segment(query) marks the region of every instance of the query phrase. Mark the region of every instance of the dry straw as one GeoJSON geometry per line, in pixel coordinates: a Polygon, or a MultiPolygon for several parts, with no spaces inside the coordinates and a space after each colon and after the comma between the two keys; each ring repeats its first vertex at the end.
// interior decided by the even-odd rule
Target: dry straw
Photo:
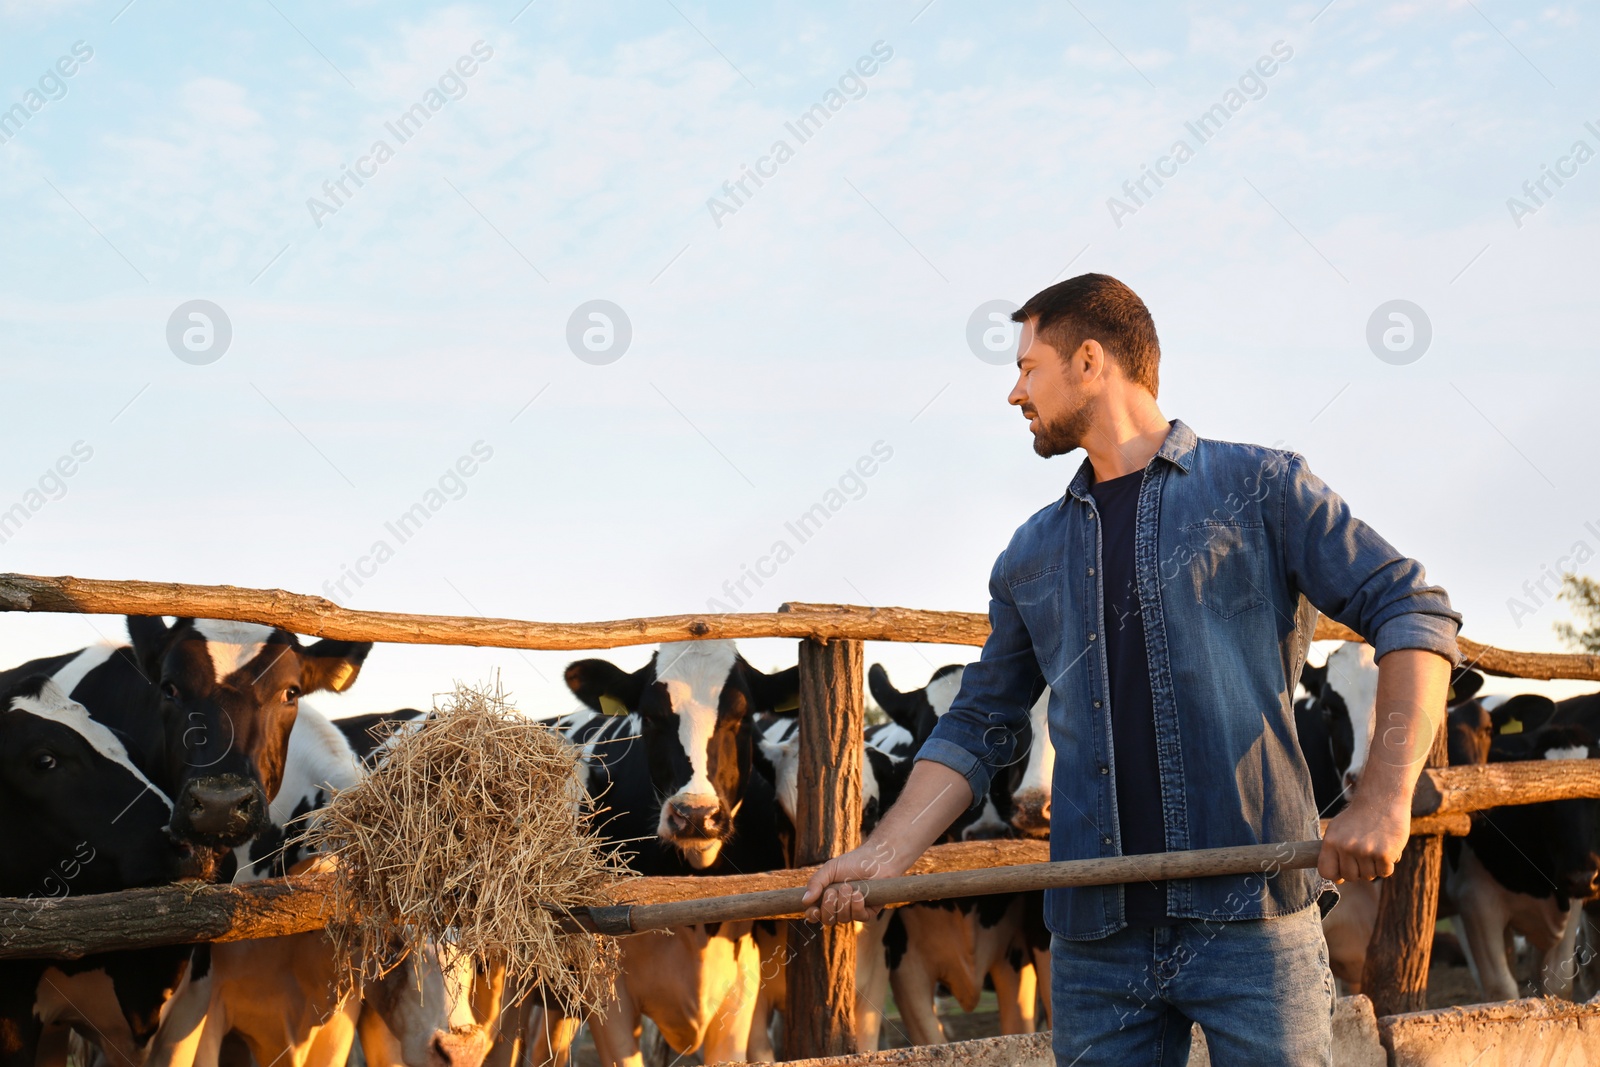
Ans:
{"type": "Polygon", "coordinates": [[[335,856],[335,911],[341,918],[328,929],[358,976],[376,977],[394,966],[403,950],[445,944],[485,962],[503,962],[512,988],[538,981],[546,993],[579,1010],[594,1010],[609,991],[617,954],[614,940],[560,933],[555,922],[561,910],[606,903],[624,868],[608,854],[585,817],[577,754],[553,729],[516,713],[497,684],[491,690],[458,686],[423,726],[398,730],[388,738],[386,755],[365,781],[336,795],[306,836],[310,844],[335,856]]]}

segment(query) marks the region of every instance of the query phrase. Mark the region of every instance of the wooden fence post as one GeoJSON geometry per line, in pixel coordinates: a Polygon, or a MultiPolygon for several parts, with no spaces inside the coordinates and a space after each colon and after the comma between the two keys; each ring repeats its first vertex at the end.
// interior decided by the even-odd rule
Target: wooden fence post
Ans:
{"type": "MultiPolygon", "coordinates": [[[[864,706],[862,642],[850,640],[818,641],[806,638],[799,646],[799,767],[796,820],[796,862],[801,865],[818,863],[859,844],[862,745],[864,706]]],[[[787,999],[785,1014],[785,1058],[793,1059],[843,1055],[855,1053],[855,991],[856,937],[852,927],[824,927],[792,920],[788,930],[787,999]]]]}
{"type": "MultiPolygon", "coordinates": [[[[1411,837],[1393,874],[1381,883],[1379,906],[1364,965],[1362,986],[1379,1016],[1424,1010],[1442,867],[1442,836],[1431,835],[1411,837]]],[[[1442,723],[1427,759],[1427,767],[1448,766],[1447,731],[1442,723]]]]}

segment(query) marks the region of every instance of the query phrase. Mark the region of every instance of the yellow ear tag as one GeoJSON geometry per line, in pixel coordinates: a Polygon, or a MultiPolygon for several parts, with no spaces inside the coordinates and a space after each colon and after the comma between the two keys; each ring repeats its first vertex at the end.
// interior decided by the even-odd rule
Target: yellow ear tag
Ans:
{"type": "Polygon", "coordinates": [[[609,695],[601,695],[600,700],[602,712],[608,715],[624,716],[629,713],[627,707],[618,699],[609,695]]]}
{"type": "Polygon", "coordinates": [[[1523,723],[1517,719],[1509,719],[1501,728],[1498,732],[1502,735],[1513,734],[1519,734],[1523,732],[1523,723]]]}
{"type": "Polygon", "coordinates": [[[356,673],[356,669],[348,663],[341,663],[329,679],[328,688],[337,693],[342,692],[350,685],[356,673]]]}
{"type": "Polygon", "coordinates": [[[777,706],[772,709],[774,713],[781,713],[793,710],[797,710],[799,705],[799,698],[797,693],[795,697],[777,706]]]}

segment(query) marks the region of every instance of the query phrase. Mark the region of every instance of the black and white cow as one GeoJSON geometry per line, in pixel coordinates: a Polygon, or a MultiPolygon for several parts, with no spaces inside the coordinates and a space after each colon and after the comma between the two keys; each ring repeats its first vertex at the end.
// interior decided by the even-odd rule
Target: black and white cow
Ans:
{"type": "Polygon", "coordinates": [[[55,657],[36,660],[0,674],[0,686],[17,677],[45,673],[95,718],[122,735],[133,761],[174,801],[171,829],[176,837],[214,855],[251,839],[267,824],[269,800],[276,794],[300,696],[325,689],[341,693],[354,682],[371,644],[324,640],[303,647],[296,636],[284,630],[247,623],[182,618],[169,627],[161,617],[127,617],[131,646],[100,645],[55,657]]]}
{"type": "MultiPolygon", "coordinates": [[[[1470,836],[1447,841],[1439,917],[1451,920],[1482,990],[1494,1000],[1516,997],[1516,983],[1501,947],[1507,929],[1524,935],[1542,957],[1537,984],[1543,991],[1567,996],[1572,988],[1574,945],[1581,921],[1582,902],[1600,898],[1600,841],[1596,840],[1600,801],[1576,800],[1497,808],[1475,815],[1470,836]]],[[[1581,724],[1584,697],[1567,702],[1570,719],[1563,719],[1560,705],[1539,694],[1477,696],[1484,677],[1467,667],[1453,671],[1445,721],[1452,766],[1513,760],[1590,758],[1592,733],[1581,724]]],[[[1336,813],[1348,791],[1356,787],[1374,729],[1378,670],[1369,646],[1348,642],[1335,649],[1324,668],[1307,667],[1302,679],[1311,695],[1309,713],[1322,723],[1337,784],[1324,782],[1318,792],[1319,804],[1328,788],[1335,788],[1341,800],[1323,815],[1336,813]]],[[[1355,882],[1343,887],[1340,904],[1323,918],[1332,967],[1349,992],[1359,992],[1367,948],[1375,924],[1379,892],[1377,883],[1355,882]]],[[[1301,740],[1317,782],[1316,746],[1308,744],[1307,714],[1300,714],[1301,740]]]]}
{"type": "MultiPolygon", "coordinates": [[[[921,1044],[943,1042],[945,1033],[935,1011],[935,993],[940,984],[949,989],[966,1011],[975,1007],[986,977],[996,989],[1002,1034],[1026,1033],[1035,1030],[1040,960],[1048,961],[1048,935],[1041,924],[1028,921],[1036,911],[1042,919],[1042,894],[1009,894],[912,905],[895,909],[886,928],[884,944],[890,984],[912,1043],[921,1044]]],[[[990,791],[978,813],[961,816],[941,841],[1048,835],[1049,791],[1055,757],[1047,735],[1048,689],[1035,696],[1019,759],[992,775],[990,791]],[[1017,804],[1018,793],[1027,787],[1034,795],[1027,804],[1017,804]]],[[[922,688],[902,692],[894,687],[882,665],[873,665],[868,678],[872,694],[893,722],[867,730],[868,749],[878,749],[898,763],[895,780],[902,785],[917,751],[958,694],[964,670],[960,664],[939,668],[922,688]]]]}
{"type": "MultiPolygon", "coordinates": [[[[1570,998],[1575,972],[1574,953],[1585,902],[1600,899],[1600,800],[1576,799],[1495,808],[1477,814],[1470,834],[1458,848],[1447,876],[1450,890],[1457,902],[1469,963],[1485,995],[1494,1000],[1513,999],[1520,994],[1504,950],[1507,929],[1523,935],[1541,957],[1534,985],[1539,992],[1570,998]]],[[[1489,759],[1570,760],[1600,758],[1600,748],[1587,730],[1573,725],[1551,724],[1526,737],[1494,738],[1489,759]]]]}
{"type": "MultiPolygon", "coordinates": [[[[1299,680],[1308,695],[1294,703],[1298,740],[1310,773],[1314,796],[1322,818],[1331,818],[1342,812],[1365,764],[1375,728],[1378,669],[1371,646],[1361,642],[1343,642],[1319,665],[1305,664],[1299,680]]],[[[1467,666],[1453,669],[1446,707],[1452,709],[1470,702],[1484,682],[1483,675],[1467,666]]],[[[1469,713],[1462,713],[1460,729],[1453,718],[1450,737],[1466,736],[1469,713]]]]}
{"type": "MultiPolygon", "coordinates": [[[[48,900],[74,894],[100,893],[169,882],[181,874],[183,856],[165,831],[173,810],[169,800],[132,761],[121,739],[47,677],[37,675],[7,682],[0,694],[0,896],[48,900]]],[[[110,953],[72,961],[0,960],[0,1066],[34,1067],[46,1030],[57,1030],[63,1043],[66,1027],[98,1028],[106,1055],[137,1056],[159,1024],[162,1000],[148,996],[116,997],[113,985],[136,981],[150,957],[142,953],[110,953]],[[95,986],[95,1002],[81,1005],[83,981],[95,986]]],[[[188,948],[168,950],[163,954],[186,962],[188,948]]]]}
{"type": "MultiPolygon", "coordinates": [[[[1048,688],[1041,688],[1030,707],[1028,728],[1018,740],[1023,749],[1016,761],[992,774],[990,793],[977,814],[963,817],[953,832],[962,840],[980,840],[1021,835],[1032,838],[1048,838],[1055,757],[1048,730],[1048,688]]],[[[932,731],[939,718],[948,711],[960,689],[965,667],[954,663],[937,669],[923,688],[903,692],[895,688],[881,664],[871,666],[868,681],[871,694],[898,729],[886,728],[875,732],[873,745],[887,752],[913,756],[932,731]]]]}
{"type": "Polygon", "coordinates": [[[678,874],[716,869],[729,848],[744,852],[736,870],[767,870],[783,865],[773,841],[752,841],[736,831],[746,794],[753,785],[770,795],[771,784],[752,774],[756,714],[795,708],[798,694],[798,666],[768,675],[748,665],[730,640],[663,644],[647,665],[629,674],[606,660],[590,659],[571,663],[565,675],[569,688],[591,709],[554,720],[564,737],[584,751],[588,791],[609,809],[599,825],[609,840],[650,839],[636,848],[629,846],[630,864],[642,874],[678,874]]]}
{"type": "MultiPolygon", "coordinates": [[[[795,866],[794,827],[798,804],[799,734],[797,719],[787,716],[759,715],[757,761],[758,770],[775,783],[777,798],[777,832],[788,866],[795,866]]],[[[856,1050],[873,1051],[878,1048],[885,1000],[889,985],[884,939],[892,914],[886,910],[870,922],[856,924],[856,1050]]],[[[776,1058],[770,1032],[772,1015],[786,1002],[789,923],[764,921],[756,923],[755,936],[762,960],[760,992],[752,1023],[748,1054],[753,1061],[770,1062],[776,1058]]],[[[883,813],[897,800],[909,773],[911,761],[864,743],[862,769],[860,834],[863,839],[875,828],[883,813]]],[[[874,729],[895,728],[887,724],[874,729]]]]}
{"type": "MultiPolygon", "coordinates": [[[[663,644],[645,667],[629,674],[605,660],[581,660],[567,667],[566,684],[589,709],[551,722],[581,753],[586,790],[598,811],[596,825],[638,873],[649,875],[744,873],[781,868],[785,861],[775,833],[775,799],[771,781],[754,767],[755,715],[797,706],[798,667],[767,674],[750,666],[729,640],[663,644]]],[[[650,1017],[678,1052],[701,1050],[708,1062],[745,1059],[759,985],[759,953],[748,921],[677,928],[672,933],[623,938],[620,976],[611,1003],[590,1024],[598,1052],[606,1063],[634,1062],[642,1017],[650,1017]]],[[[537,1004],[528,1026],[533,1062],[560,1061],[575,1030],[562,1004],[537,1004]]]]}

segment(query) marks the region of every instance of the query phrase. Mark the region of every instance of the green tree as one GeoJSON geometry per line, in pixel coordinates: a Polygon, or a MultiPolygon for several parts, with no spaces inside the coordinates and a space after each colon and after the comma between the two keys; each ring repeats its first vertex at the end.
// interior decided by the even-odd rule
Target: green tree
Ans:
{"type": "Polygon", "coordinates": [[[1558,597],[1572,604],[1572,612],[1582,625],[1581,629],[1570,622],[1556,622],[1554,627],[1559,637],[1571,646],[1581,651],[1600,655],[1600,583],[1589,577],[1567,574],[1563,581],[1563,588],[1558,597]]]}

